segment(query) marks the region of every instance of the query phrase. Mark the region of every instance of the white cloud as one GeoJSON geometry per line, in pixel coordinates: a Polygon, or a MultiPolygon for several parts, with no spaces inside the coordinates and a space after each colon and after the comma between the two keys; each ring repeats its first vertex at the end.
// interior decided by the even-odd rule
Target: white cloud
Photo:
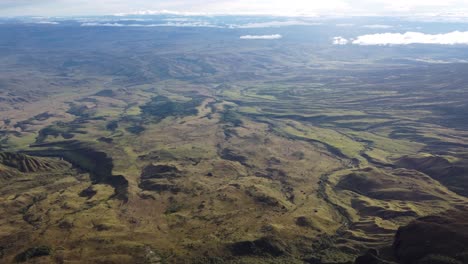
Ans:
{"type": "Polygon", "coordinates": [[[341,37],[337,37],[333,38],[333,45],[344,45],[349,44],[369,46],[370,45],[378,45],[382,46],[387,45],[399,45],[422,44],[451,45],[468,45],[468,31],[462,32],[458,31],[439,34],[427,34],[419,32],[393,33],[370,34],[359,36],[354,39],[348,39],[341,37]]]}
{"type": "Polygon", "coordinates": [[[166,1],[144,0],[72,0],[0,0],[0,15],[9,16],[37,15],[52,16],[77,15],[102,15],[106,14],[129,15],[183,15],[187,16],[204,15],[242,14],[249,15],[264,15],[293,16],[302,15],[309,16],[318,14],[329,13],[335,14],[339,13],[343,14],[350,10],[351,5],[349,0],[332,0],[322,1],[300,0],[217,0],[178,0],[166,1]],[[73,1],[73,5],[69,4],[73,1]]]}
{"type": "Polygon", "coordinates": [[[241,25],[231,25],[228,27],[233,28],[263,28],[274,27],[295,26],[310,26],[321,25],[321,23],[296,20],[292,20],[288,21],[269,21],[267,22],[249,23],[241,25]]]}
{"type": "Polygon", "coordinates": [[[210,23],[206,22],[167,22],[169,23],[159,24],[153,24],[148,26],[152,26],[169,27],[205,27],[216,28],[220,28],[220,26],[214,25],[210,23]]]}
{"type": "Polygon", "coordinates": [[[348,0],[332,0],[322,1],[300,0],[232,0],[229,1],[225,0],[219,0],[217,1],[207,1],[197,6],[204,8],[202,10],[198,9],[193,9],[196,11],[201,11],[212,14],[252,14],[250,15],[259,14],[264,14],[280,16],[296,16],[300,15],[309,16],[315,16],[322,13],[336,13],[349,11],[350,7],[348,0]]]}
{"type": "Polygon", "coordinates": [[[365,28],[376,29],[387,29],[392,28],[394,27],[390,25],[386,25],[377,24],[373,25],[366,25],[362,26],[365,28]]]}
{"type": "Polygon", "coordinates": [[[408,16],[412,17],[422,14],[432,13],[443,14],[468,11],[468,0],[328,0],[324,1],[304,0],[182,0],[163,1],[147,0],[28,0],[0,0],[0,16],[52,16],[105,15],[109,14],[126,15],[181,15],[185,16],[230,14],[234,15],[243,14],[257,14],[281,16],[306,16],[321,15],[342,16],[373,15],[408,16]]]}
{"type": "Polygon", "coordinates": [[[102,23],[88,22],[86,23],[82,23],[81,26],[86,27],[121,27],[125,26],[124,24],[116,23],[102,23]]]}
{"type": "Polygon", "coordinates": [[[249,35],[241,36],[240,39],[253,40],[268,40],[281,39],[282,37],[283,36],[279,34],[276,34],[272,35],[249,35]]]}
{"type": "Polygon", "coordinates": [[[204,22],[186,22],[188,23],[180,22],[170,22],[162,24],[133,24],[111,23],[104,23],[88,22],[86,23],[82,23],[81,26],[86,27],[203,27],[218,28],[218,26],[214,25],[204,22]]]}
{"type": "Polygon", "coordinates": [[[39,21],[34,23],[39,24],[44,24],[53,25],[57,25],[60,23],[53,21],[39,21]]]}
{"type": "Polygon", "coordinates": [[[468,61],[466,60],[461,59],[457,59],[439,60],[427,58],[422,58],[420,59],[411,59],[409,60],[420,62],[435,64],[442,64],[459,63],[468,63],[468,61]]]}
{"type": "Polygon", "coordinates": [[[143,10],[125,13],[117,13],[113,15],[117,16],[121,16],[138,15],[168,15],[187,16],[204,16],[209,14],[202,12],[196,12],[176,11],[168,10],[162,9],[164,10],[143,10]]]}
{"type": "Polygon", "coordinates": [[[169,18],[163,19],[165,23],[152,24],[134,23],[123,23],[121,22],[140,21],[152,21],[147,19],[135,19],[131,18],[125,19],[120,18],[119,20],[105,20],[101,21],[97,20],[89,20],[85,19],[79,22],[82,22],[81,26],[112,27],[182,27],[205,27],[228,28],[238,28],[242,29],[259,28],[263,28],[280,27],[300,25],[305,26],[310,26],[321,25],[321,23],[296,20],[284,21],[271,21],[254,23],[240,24],[235,24],[225,25],[221,24],[217,25],[204,21],[198,21],[194,19],[190,18],[169,18]]]}
{"type": "Polygon", "coordinates": [[[421,44],[430,44],[451,45],[455,45],[459,44],[468,45],[468,31],[463,32],[457,31],[443,34],[427,34],[418,32],[394,33],[390,33],[374,34],[364,35],[360,36],[353,40],[352,39],[352,44],[361,45],[398,45],[421,44]]]}
{"type": "Polygon", "coordinates": [[[336,45],[344,45],[348,44],[349,41],[345,38],[341,37],[334,37],[333,40],[333,44],[336,45]]]}

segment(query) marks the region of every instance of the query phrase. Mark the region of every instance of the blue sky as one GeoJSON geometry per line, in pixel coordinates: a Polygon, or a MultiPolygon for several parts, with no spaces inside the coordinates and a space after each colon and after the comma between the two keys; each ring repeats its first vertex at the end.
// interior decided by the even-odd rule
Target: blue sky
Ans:
{"type": "Polygon", "coordinates": [[[412,15],[416,14],[431,15],[456,12],[457,13],[468,14],[468,0],[462,0],[230,0],[169,0],[162,1],[154,0],[0,0],[0,16],[23,16],[27,15],[40,16],[100,15],[105,14],[130,13],[149,13],[164,10],[168,10],[172,12],[214,14],[266,14],[291,16],[298,15],[412,15]]]}

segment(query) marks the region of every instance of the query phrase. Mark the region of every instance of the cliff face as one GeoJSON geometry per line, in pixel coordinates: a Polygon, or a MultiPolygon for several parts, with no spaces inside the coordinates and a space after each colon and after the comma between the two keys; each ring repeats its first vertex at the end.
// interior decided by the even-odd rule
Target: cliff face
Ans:
{"type": "Polygon", "coordinates": [[[44,172],[61,170],[69,167],[69,163],[56,159],[45,158],[39,157],[34,157],[27,155],[19,153],[5,152],[0,152],[0,164],[6,166],[5,170],[11,169],[15,169],[21,172],[26,173],[44,172]]]}
{"type": "Polygon", "coordinates": [[[449,211],[441,215],[425,217],[417,220],[406,226],[399,229],[395,237],[393,247],[395,255],[398,261],[403,264],[416,263],[437,263],[454,263],[468,263],[468,209],[461,211],[449,211]]]}
{"type": "Polygon", "coordinates": [[[466,207],[456,211],[448,211],[443,214],[439,215],[424,217],[416,220],[406,226],[399,228],[396,234],[392,247],[387,249],[379,250],[370,250],[356,259],[355,264],[381,264],[388,263],[411,264],[463,264],[468,263],[468,211],[466,207]]]}

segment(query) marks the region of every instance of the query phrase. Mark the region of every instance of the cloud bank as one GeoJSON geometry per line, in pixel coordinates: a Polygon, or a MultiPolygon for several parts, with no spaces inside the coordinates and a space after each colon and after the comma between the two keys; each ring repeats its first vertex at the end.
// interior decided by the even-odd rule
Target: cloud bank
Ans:
{"type": "Polygon", "coordinates": [[[264,28],[275,27],[296,26],[312,26],[321,25],[321,23],[296,20],[290,20],[286,21],[269,21],[267,22],[249,23],[241,25],[231,25],[228,27],[235,28],[264,28]]]}
{"type": "Polygon", "coordinates": [[[202,27],[219,28],[219,26],[204,22],[171,22],[160,24],[134,24],[112,23],[102,23],[92,22],[88,22],[86,23],[82,23],[81,26],[84,27],[202,27]]]}
{"type": "Polygon", "coordinates": [[[271,28],[276,27],[274,28],[293,26],[316,26],[322,23],[298,20],[270,21],[240,24],[226,24],[224,23],[204,21],[199,18],[195,19],[186,17],[177,17],[173,18],[165,18],[161,20],[165,23],[151,23],[152,19],[131,18],[107,21],[89,20],[79,21],[82,22],[81,26],[108,27],[184,27],[207,27],[239,29],[271,28]],[[148,22],[146,23],[140,23],[139,21],[148,22]],[[131,21],[138,23],[127,23],[131,21]]]}
{"type": "Polygon", "coordinates": [[[366,35],[359,36],[354,39],[347,39],[340,37],[335,37],[332,44],[339,45],[344,45],[350,43],[357,45],[399,45],[422,44],[454,45],[468,45],[468,31],[463,32],[457,31],[441,34],[427,34],[419,32],[393,33],[370,34],[366,35]]]}
{"type": "Polygon", "coordinates": [[[0,0],[0,16],[49,16],[106,15],[110,14],[127,15],[206,15],[245,14],[249,15],[258,14],[281,16],[288,16],[339,15],[343,16],[372,15],[389,15],[393,16],[406,15],[413,17],[422,14],[434,14],[461,13],[466,14],[468,10],[468,1],[464,0],[334,0],[321,1],[299,0],[189,0],[156,1],[152,0],[29,0],[0,0]]]}
{"type": "Polygon", "coordinates": [[[164,10],[144,10],[129,12],[117,13],[113,15],[117,16],[121,16],[140,15],[168,15],[187,16],[205,16],[210,14],[203,12],[195,12],[179,11],[175,11],[163,9],[164,10]]]}
{"type": "Polygon", "coordinates": [[[276,34],[272,35],[245,35],[240,37],[240,39],[251,40],[268,40],[281,39],[282,37],[283,36],[279,34],[276,34]]]}

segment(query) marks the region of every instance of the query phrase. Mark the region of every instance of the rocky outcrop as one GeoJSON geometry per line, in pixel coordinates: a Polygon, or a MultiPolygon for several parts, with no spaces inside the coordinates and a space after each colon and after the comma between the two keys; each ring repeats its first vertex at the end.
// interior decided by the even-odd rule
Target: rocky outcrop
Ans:
{"type": "Polygon", "coordinates": [[[62,170],[67,168],[71,166],[66,162],[62,160],[49,158],[35,157],[19,153],[7,152],[0,152],[0,164],[13,168],[21,172],[26,173],[45,172],[62,170]]]}
{"type": "Polygon", "coordinates": [[[173,180],[181,176],[181,172],[177,167],[168,165],[154,165],[152,164],[147,166],[143,169],[140,177],[141,181],[140,182],[139,187],[144,190],[160,192],[164,192],[168,191],[174,193],[181,191],[181,189],[173,180]]]}
{"type": "Polygon", "coordinates": [[[448,211],[439,215],[424,217],[416,220],[406,226],[399,228],[394,239],[393,245],[388,249],[389,253],[381,255],[378,250],[370,250],[355,260],[355,264],[385,264],[389,263],[408,264],[463,264],[468,263],[468,210],[464,208],[465,209],[448,211]]]}
{"type": "Polygon", "coordinates": [[[448,261],[468,263],[468,210],[462,211],[448,211],[441,215],[424,217],[417,220],[404,227],[398,229],[393,245],[395,256],[399,262],[403,264],[418,263],[424,263],[421,261],[428,261],[428,259],[437,259],[437,256],[441,256],[448,261]]]}

